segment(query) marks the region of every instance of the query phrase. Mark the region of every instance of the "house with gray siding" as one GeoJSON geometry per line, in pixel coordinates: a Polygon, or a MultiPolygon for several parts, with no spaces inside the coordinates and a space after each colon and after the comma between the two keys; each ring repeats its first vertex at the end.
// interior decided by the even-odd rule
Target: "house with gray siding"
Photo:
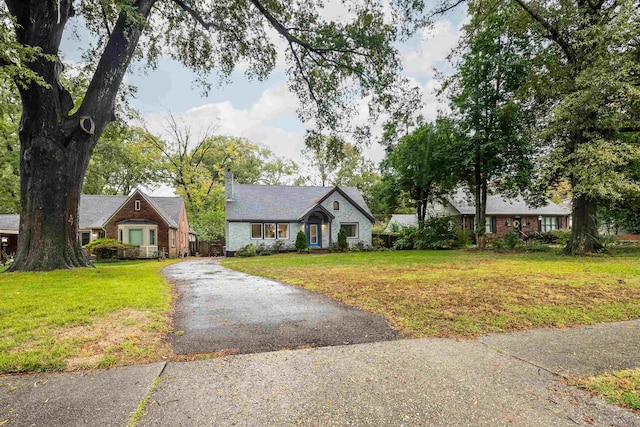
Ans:
{"type": "Polygon", "coordinates": [[[237,250],[250,244],[271,246],[278,240],[288,247],[294,247],[297,234],[302,229],[311,248],[329,248],[337,239],[338,232],[342,227],[346,231],[348,244],[353,245],[359,242],[371,245],[371,231],[374,218],[358,189],[354,187],[286,186],[272,186],[237,184],[233,180],[233,173],[227,172],[225,176],[226,216],[226,255],[233,256],[237,250]]]}

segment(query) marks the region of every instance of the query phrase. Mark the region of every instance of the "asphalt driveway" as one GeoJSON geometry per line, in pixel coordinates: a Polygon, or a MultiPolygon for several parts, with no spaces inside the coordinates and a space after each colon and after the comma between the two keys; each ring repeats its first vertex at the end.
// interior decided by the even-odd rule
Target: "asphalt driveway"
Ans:
{"type": "Polygon", "coordinates": [[[300,288],[226,269],[213,259],[202,259],[183,262],[167,267],[163,271],[168,280],[176,285],[178,296],[174,318],[174,332],[170,339],[177,354],[201,353],[228,350],[238,353],[253,353],[293,348],[318,347],[392,340],[398,338],[398,331],[391,328],[384,318],[345,305],[318,294],[300,288]]]}

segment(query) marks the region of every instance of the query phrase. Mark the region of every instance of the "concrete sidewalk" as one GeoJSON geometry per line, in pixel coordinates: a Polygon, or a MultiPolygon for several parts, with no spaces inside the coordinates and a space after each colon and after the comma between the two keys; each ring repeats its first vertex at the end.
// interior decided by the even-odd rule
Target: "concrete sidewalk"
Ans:
{"type": "Polygon", "coordinates": [[[147,392],[152,389],[144,413],[138,424],[142,426],[275,425],[451,425],[478,426],[514,425],[525,426],[640,426],[640,415],[605,403],[600,399],[566,384],[562,375],[579,375],[640,366],[640,320],[561,330],[541,330],[518,333],[488,335],[475,342],[438,339],[418,339],[234,356],[194,362],[159,364],[85,373],[46,374],[0,377],[0,425],[13,426],[42,425],[50,426],[125,425],[147,392]],[[150,387],[155,378],[161,378],[156,388],[150,387]]]}

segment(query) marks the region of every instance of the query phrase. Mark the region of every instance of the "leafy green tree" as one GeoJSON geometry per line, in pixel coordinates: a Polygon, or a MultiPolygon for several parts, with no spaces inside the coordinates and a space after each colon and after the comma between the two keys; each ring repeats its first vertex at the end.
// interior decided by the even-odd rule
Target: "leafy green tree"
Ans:
{"type": "Polygon", "coordinates": [[[541,64],[537,71],[534,91],[544,116],[539,119],[548,154],[540,177],[543,184],[565,180],[570,183],[573,196],[573,223],[571,237],[564,250],[567,254],[594,252],[602,248],[598,234],[597,212],[598,205],[618,205],[630,194],[640,194],[640,184],[633,172],[633,166],[638,164],[640,121],[640,46],[638,42],[640,15],[637,1],[623,0],[613,2],[593,1],[564,2],[552,4],[539,0],[512,0],[526,13],[527,21],[525,27],[530,37],[541,37],[551,42],[548,47],[539,51],[535,61],[541,64]]]}
{"type": "MultiPolygon", "coordinates": [[[[331,182],[335,180],[335,172],[339,165],[342,159],[345,145],[345,141],[335,136],[327,136],[314,132],[309,132],[305,140],[305,147],[302,152],[307,161],[307,166],[318,173],[319,181],[315,181],[317,185],[324,186],[331,185],[331,182]]],[[[308,179],[313,182],[315,180],[308,179]]]]}
{"type": "Polygon", "coordinates": [[[154,67],[162,55],[168,55],[196,71],[205,91],[211,88],[205,77],[214,70],[225,82],[239,63],[246,64],[249,78],[265,79],[275,65],[277,52],[274,39],[267,35],[271,28],[286,43],[290,88],[301,100],[300,116],[304,120],[312,120],[319,128],[336,129],[350,125],[349,118],[354,111],[356,95],[371,98],[372,120],[396,98],[400,64],[394,41],[417,21],[411,14],[422,2],[398,0],[391,3],[392,13],[387,15],[389,5],[364,0],[347,2],[349,13],[333,21],[322,18],[322,1],[297,2],[242,0],[189,2],[182,0],[139,0],[73,1],[5,0],[0,7],[0,36],[12,49],[1,49],[0,66],[3,74],[12,77],[20,92],[23,111],[19,135],[22,154],[20,190],[21,221],[18,253],[11,270],[47,270],[89,265],[77,241],[78,205],[83,179],[92,153],[107,124],[113,120],[116,97],[121,92],[123,79],[132,59],[145,59],[154,67]],[[95,41],[83,56],[86,68],[91,72],[90,82],[78,107],[60,78],[64,68],[58,58],[61,40],[72,16],[82,19],[95,41]],[[389,23],[385,16],[392,16],[402,23],[401,29],[389,23]]]}
{"type": "MultiPolygon", "coordinates": [[[[440,119],[433,123],[424,124],[402,138],[396,146],[389,147],[387,156],[383,162],[382,167],[389,184],[386,190],[392,194],[399,194],[402,190],[412,199],[420,225],[425,222],[428,204],[434,202],[439,197],[450,191],[457,184],[458,180],[454,166],[458,159],[452,157],[453,149],[455,145],[455,136],[452,124],[449,120],[440,119]]],[[[387,200],[392,200],[392,196],[388,196],[387,200]]]]}
{"type": "Polygon", "coordinates": [[[94,151],[85,175],[82,191],[85,194],[117,194],[126,195],[138,186],[154,189],[164,176],[164,165],[161,152],[155,147],[147,143],[148,137],[143,129],[130,126],[118,120],[108,125],[94,151]]]}
{"type": "Polygon", "coordinates": [[[294,177],[299,171],[298,165],[293,160],[288,160],[271,155],[266,160],[262,167],[260,183],[264,185],[287,185],[294,181],[294,177]]]}
{"type": "Polygon", "coordinates": [[[476,211],[475,220],[478,249],[485,249],[485,235],[486,203],[490,185],[504,193],[515,188],[524,189],[528,186],[533,169],[533,152],[529,128],[531,121],[527,110],[517,97],[518,93],[523,87],[530,70],[530,60],[533,47],[530,39],[509,27],[509,20],[517,9],[508,5],[499,6],[487,15],[482,8],[475,9],[470,4],[471,21],[464,29],[462,58],[453,77],[447,82],[453,113],[461,134],[456,148],[460,177],[466,177],[474,189],[476,211]]]}
{"type": "Polygon", "coordinates": [[[19,212],[19,167],[20,161],[18,132],[20,112],[19,107],[19,96],[12,84],[8,81],[6,77],[0,76],[0,183],[0,214],[14,214],[19,212]]]}
{"type": "MultiPolygon", "coordinates": [[[[354,145],[334,136],[326,136],[310,132],[306,140],[306,146],[302,153],[306,158],[308,166],[318,174],[319,182],[309,177],[305,180],[323,186],[336,186],[355,187],[359,189],[365,200],[374,213],[379,212],[377,200],[373,193],[373,188],[381,179],[373,162],[364,158],[361,151],[354,145]]],[[[307,182],[299,182],[301,186],[307,182]]]]}

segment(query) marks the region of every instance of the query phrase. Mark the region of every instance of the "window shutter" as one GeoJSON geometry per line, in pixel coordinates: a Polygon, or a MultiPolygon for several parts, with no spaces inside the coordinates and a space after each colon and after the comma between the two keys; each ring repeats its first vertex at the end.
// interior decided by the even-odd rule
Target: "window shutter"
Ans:
{"type": "Polygon", "coordinates": [[[562,218],[563,217],[559,216],[557,217],[556,218],[557,228],[558,230],[562,229],[562,218]]]}
{"type": "Polygon", "coordinates": [[[470,230],[473,232],[475,232],[475,218],[473,217],[471,217],[469,218],[470,230]]]}
{"type": "Polygon", "coordinates": [[[496,216],[492,216],[491,219],[491,232],[495,234],[497,231],[497,218],[496,216]]]}

